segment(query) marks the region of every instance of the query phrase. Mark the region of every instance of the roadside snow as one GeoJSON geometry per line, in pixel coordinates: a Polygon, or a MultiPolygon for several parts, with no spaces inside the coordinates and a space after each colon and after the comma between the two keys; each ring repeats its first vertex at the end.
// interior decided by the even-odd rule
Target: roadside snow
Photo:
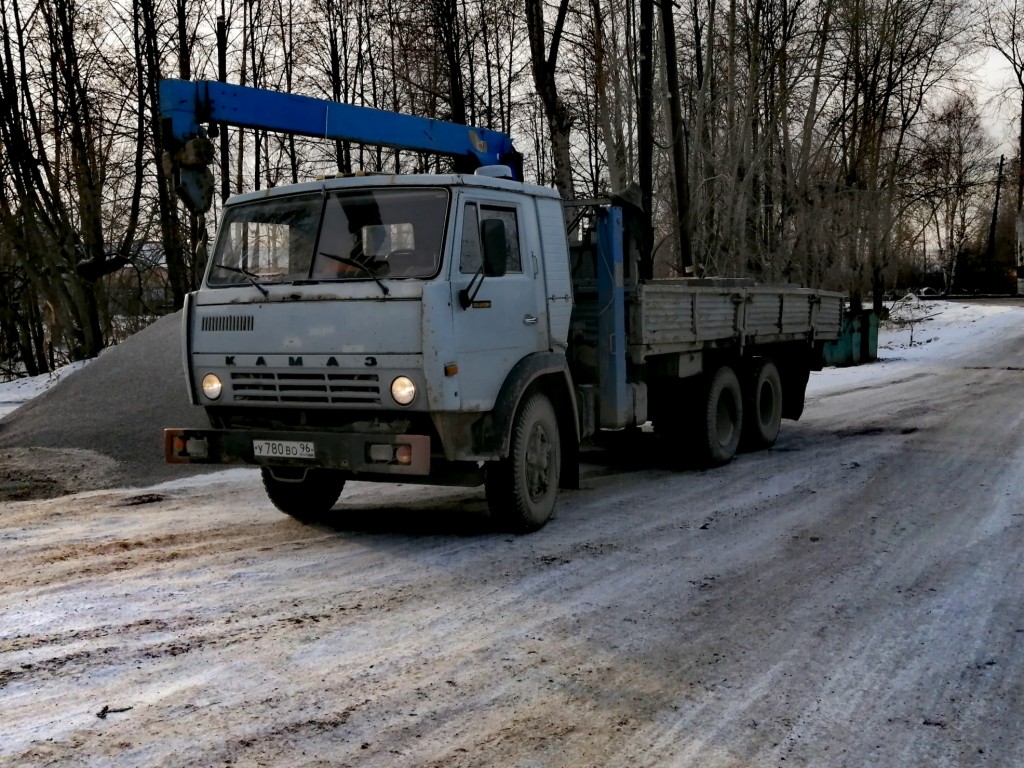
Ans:
{"type": "Polygon", "coordinates": [[[828,368],[812,374],[807,389],[807,396],[813,396],[881,382],[916,367],[944,365],[947,360],[986,342],[1004,336],[1011,327],[1019,326],[1022,320],[1021,305],[1014,303],[968,304],[942,300],[922,301],[912,295],[891,304],[891,318],[879,326],[878,361],[872,364],[843,368],[828,368]]]}
{"type": "Polygon", "coordinates": [[[911,295],[890,305],[890,318],[879,331],[879,358],[884,362],[917,360],[942,357],[950,348],[959,347],[969,340],[977,341],[979,331],[989,337],[1001,336],[1007,326],[1020,323],[1020,305],[1011,303],[999,304],[969,304],[946,301],[922,301],[911,295]],[[990,321],[978,325],[981,320],[990,321]]]}
{"type": "Polygon", "coordinates": [[[0,382],[0,419],[12,411],[41,394],[60,381],[88,364],[91,360],[83,360],[71,363],[52,372],[33,377],[20,378],[7,382],[0,382]]]}

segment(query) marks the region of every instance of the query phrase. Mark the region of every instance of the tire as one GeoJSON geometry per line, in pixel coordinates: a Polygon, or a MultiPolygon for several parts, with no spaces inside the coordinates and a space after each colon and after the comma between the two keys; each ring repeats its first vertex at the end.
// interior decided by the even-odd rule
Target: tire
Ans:
{"type": "Polygon", "coordinates": [[[334,471],[318,469],[293,470],[282,468],[277,469],[277,477],[269,467],[261,467],[263,485],[270,500],[278,510],[304,522],[316,522],[324,520],[337,501],[343,491],[346,479],[342,473],[334,471]],[[294,473],[294,479],[288,476],[294,473]]]}
{"type": "Polygon", "coordinates": [[[721,366],[712,373],[702,393],[703,397],[698,403],[701,407],[698,411],[697,436],[698,458],[704,465],[715,466],[728,463],[736,453],[741,439],[743,418],[743,404],[741,390],[737,376],[730,366],[721,366]]]}
{"type": "Polygon", "coordinates": [[[783,406],[783,395],[781,377],[775,364],[769,358],[761,358],[755,365],[747,382],[749,387],[745,393],[743,435],[743,446],[748,449],[755,450],[771,447],[776,442],[781,426],[783,406]]]}
{"type": "Polygon", "coordinates": [[[532,532],[544,526],[552,514],[557,496],[560,476],[561,448],[557,418],[550,400],[542,393],[535,393],[526,399],[515,416],[510,439],[510,452],[507,458],[487,464],[485,486],[488,505],[494,519],[504,527],[518,533],[532,532]]]}

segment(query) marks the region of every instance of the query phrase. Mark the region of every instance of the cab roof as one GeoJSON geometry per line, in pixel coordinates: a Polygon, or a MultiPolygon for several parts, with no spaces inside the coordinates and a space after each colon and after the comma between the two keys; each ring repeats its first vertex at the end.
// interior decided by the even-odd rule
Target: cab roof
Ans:
{"type": "Polygon", "coordinates": [[[273,198],[304,193],[348,189],[394,187],[456,187],[490,189],[522,193],[536,197],[561,199],[556,190],[539,185],[475,174],[372,174],[368,175],[348,175],[314,180],[236,195],[229,198],[227,205],[231,206],[255,201],[266,198],[273,198]]]}

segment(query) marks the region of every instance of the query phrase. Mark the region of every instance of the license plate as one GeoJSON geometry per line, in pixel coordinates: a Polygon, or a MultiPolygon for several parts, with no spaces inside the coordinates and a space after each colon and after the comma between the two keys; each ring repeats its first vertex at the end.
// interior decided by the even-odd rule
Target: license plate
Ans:
{"type": "Polygon", "coordinates": [[[309,441],[253,440],[254,457],[265,458],[314,459],[315,455],[314,443],[309,441]]]}

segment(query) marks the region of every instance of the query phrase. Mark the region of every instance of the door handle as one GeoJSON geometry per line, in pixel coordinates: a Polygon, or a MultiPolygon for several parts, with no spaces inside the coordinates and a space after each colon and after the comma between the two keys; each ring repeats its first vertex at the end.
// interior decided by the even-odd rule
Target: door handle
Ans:
{"type": "Polygon", "coordinates": [[[538,317],[531,315],[525,315],[523,319],[523,323],[527,325],[533,325],[538,323],[538,317]]]}

